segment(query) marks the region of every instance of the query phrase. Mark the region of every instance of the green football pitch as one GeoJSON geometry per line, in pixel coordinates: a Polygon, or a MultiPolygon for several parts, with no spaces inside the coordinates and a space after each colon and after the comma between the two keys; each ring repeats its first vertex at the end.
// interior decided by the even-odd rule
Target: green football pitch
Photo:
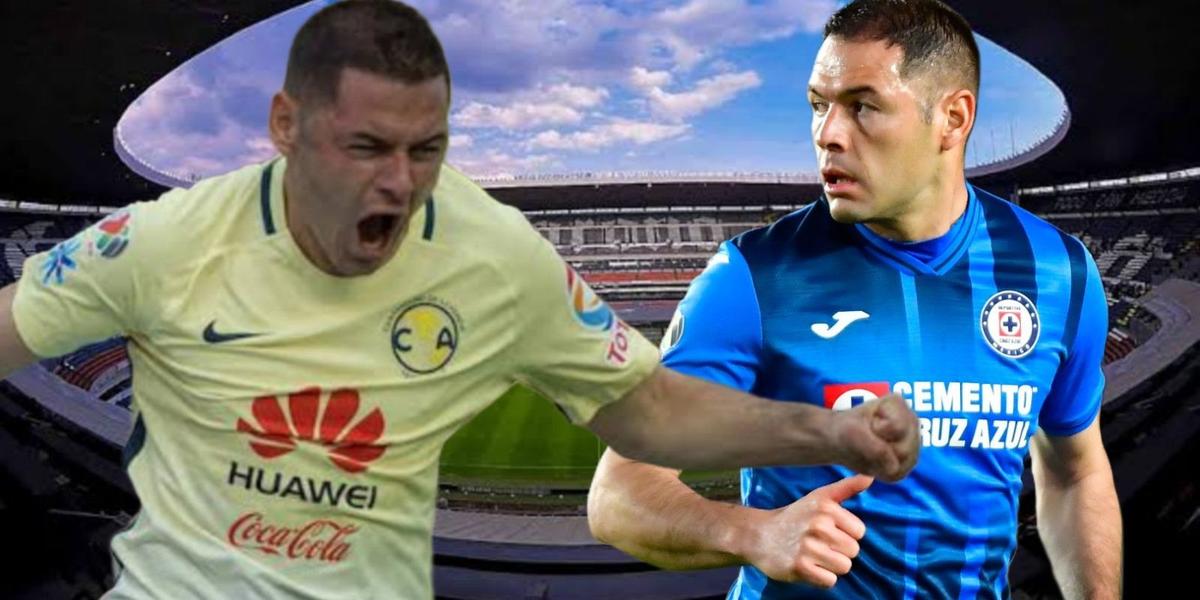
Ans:
{"type": "MultiPolygon", "coordinates": [[[[440,473],[443,483],[455,483],[548,486],[564,489],[587,489],[597,462],[605,447],[601,441],[586,429],[572,425],[550,401],[527,388],[518,386],[513,388],[449,439],[442,452],[440,473]]],[[[696,482],[720,480],[728,481],[737,476],[735,472],[688,472],[684,474],[685,481],[696,482]]]]}
{"type": "Polygon", "coordinates": [[[571,488],[588,486],[599,457],[605,448],[598,438],[585,429],[572,425],[549,400],[524,387],[514,387],[449,439],[441,456],[441,476],[445,481],[487,481],[499,483],[552,485],[571,488]]]}

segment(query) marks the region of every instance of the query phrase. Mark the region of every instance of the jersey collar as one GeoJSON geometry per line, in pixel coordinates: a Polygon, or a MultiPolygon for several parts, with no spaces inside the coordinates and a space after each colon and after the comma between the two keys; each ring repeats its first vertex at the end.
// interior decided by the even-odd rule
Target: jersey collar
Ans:
{"type": "Polygon", "coordinates": [[[939,255],[927,263],[907,253],[895,248],[872,235],[864,234],[857,226],[853,227],[856,235],[862,242],[863,248],[869,253],[903,271],[928,275],[942,275],[949,271],[964,255],[980,223],[982,212],[979,206],[974,186],[967,184],[968,200],[962,219],[961,227],[952,228],[954,237],[939,255]]]}
{"type": "MultiPolygon", "coordinates": [[[[286,158],[277,156],[264,166],[260,181],[260,211],[264,235],[273,236],[286,226],[285,208],[283,194],[283,177],[286,170],[286,158]]],[[[415,220],[419,215],[423,220],[422,239],[428,241],[433,239],[436,221],[434,196],[425,201],[424,210],[420,210],[413,216],[415,220]]]]}
{"type": "MultiPolygon", "coordinates": [[[[261,224],[264,234],[269,237],[278,235],[287,239],[285,244],[292,259],[301,264],[303,269],[324,278],[335,277],[320,270],[306,258],[287,227],[284,191],[284,176],[287,166],[286,158],[279,156],[264,164],[260,180],[259,199],[261,224]]],[[[411,219],[407,235],[391,261],[403,260],[404,256],[410,252],[412,245],[434,240],[435,231],[435,202],[432,195],[411,219]]]]}

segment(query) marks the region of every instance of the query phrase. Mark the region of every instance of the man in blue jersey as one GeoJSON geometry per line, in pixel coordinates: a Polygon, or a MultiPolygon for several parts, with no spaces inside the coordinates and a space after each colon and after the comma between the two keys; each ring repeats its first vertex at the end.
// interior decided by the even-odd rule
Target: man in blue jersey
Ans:
{"type": "Polygon", "coordinates": [[[892,393],[902,395],[921,420],[922,452],[916,468],[898,484],[876,482],[838,467],[773,467],[742,470],[742,506],[705,500],[681,482],[677,472],[606,453],[597,469],[588,511],[594,535],[650,563],[676,569],[743,565],[728,598],[1008,598],[1007,571],[1015,547],[1016,519],[1024,457],[1032,452],[1040,532],[1059,584],[1067,598],[1114,598],[1120,596],[1121,517],[1097,418],[1104,381],[1100,368],[1107,323],[1107,305],[1096,266],[1081,243],[1022,209],[964,182],[964,148],[976,114],[980,57],[967,22],[937,0],[858,0],[839,10],[828,22],[809,84],[813,136],[824,185],[824,198],[772,224],[726,241],[684,298],[663,343],[665,365],[766,397],[844,410],[892,393]]]}

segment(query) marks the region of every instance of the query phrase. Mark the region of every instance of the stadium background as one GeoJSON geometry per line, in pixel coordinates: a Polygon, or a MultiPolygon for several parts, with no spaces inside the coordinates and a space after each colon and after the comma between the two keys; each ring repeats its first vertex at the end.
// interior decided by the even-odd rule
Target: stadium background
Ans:
{"type": "MultiPolygon", "coordinates": [[[[1188,100],[1198,88],[1195,37],[1176,15],[1183,2],[1116,5],[1064,1],[1053,6],[1019,0],[1002,7],[951,1],[981,33],[1029,61],[1062,89],[1072,110],[1056,135],[991,164],[975,184],[1012,199],[1085,241],[1097,260],[1110,301],[1110,331],[1105,360],[1109,386],[1102,415],[1103,435],[1114,467],[1126,525],[1127,592],[1139,598],[1151,583],[1191,587],[1187,569],[1200,554],[1200,395],[1197,391],[1200,327],[1200,154],[1193,140],[1200,119],[1188,100]],[[1028,163],[1021,155],[1050,151],[1028,163]]],[[[10,49],[0,60],[10,84],[0,103],[9,119],[0,143],[0,241],[4,247],[0,278],[14,280],[25,257],[48,248],[126,202],[159,194],[162,188],[130,170],[114,144],[114,124],[136,93],[189,57],[233,32],[299,3],[216,1],[176,3],[107,2],[10,3],[0,10],[0,37],[10,49]]],[[[568,426],[549,402],[516,388],[452,439],[443,456],[434,567],[438,594],[448,598],[720,598],[731,577],[729,570],[689,574],[662,573],[589,539],[581,517],[592,466],[603,447],[588,432],[568,426]]],[[[47,361],[2,385],[0,408],[0,530],[20,552],[6,560],[0,596],[52,598],[94,597],[108,585],[107,541],[137,510],[119,463],[129,399],[128,363],[119,339],[47,361]]],[[[719,242],[810,202],[821,193],[814,180],[766,173],[549,175],[481,181],[499,200],[518,206],[626,320],[657,340],[686,286],[719,242]]],[[[1056,597],[1039,541],[1027,477],[1017,557],[1010,575],[1017,597],[1056,597]]],[[[735,499],[737,486],[730,473],[694,473],[687,480],[713,498],[735,499]]]]}

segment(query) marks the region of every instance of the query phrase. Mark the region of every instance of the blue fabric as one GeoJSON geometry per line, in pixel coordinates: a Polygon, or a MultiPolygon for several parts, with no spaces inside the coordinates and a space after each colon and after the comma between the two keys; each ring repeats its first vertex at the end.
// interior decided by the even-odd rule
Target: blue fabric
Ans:
{"type": "MultiPolygon", "coordinates": [[[[780,401],[809,403],[842,411],[890,392],[902,394],[921,420],[923,450],[914,472],[897,484],[878,482],[843,505],[865,521],[868,529],[852,571],[830,591],[769,580],[754,567],[742,568],[728,598],[1008,598],[1007,571],[1015,545],[1017,503],[1029,441],[1040,426],[1053,435],[1074,435],[1092,423],[1098,411],[1103,383],[1100,365],[1107,325],[1107,307],[1095,264],[1081,243],[1011,203],[970,186],[968,208],[946,235],[916,250],[833,221],[823,200],[725,243],[680,304],[681,334],[663,356],[668,367],[780,401]]],[[[790,504],[816,488],[850,475],[844,467],[780,467],[742,469],[742,503],[769,510],[790,504]]]]}
{"type": "Polygon", "coordinates": [[[679,329],[679,339],[675,345],[664,344],[664,359],[669,359],[675,369],[744,391],[753,387],[760,362],[761,336],[761,319],[749,269],[740,252],[728,242],[723,242],[700,275],[693,280],[687,293],[677,309],[676,323],[671,326],[679,329]]]}
{"type": "MultiPolygon", "coordinates": [[[[966,211],[954,221],[946,233],[938,237],[926,240],[912,242],[892,240],[879,235],[863,224],[855,224],[856,228],[860,234],[877,244],[886,245],[894,252],[907,254],[916,260],[928,265],[934,264],[947,253],[955,243],[961,240],[965,234],[964,227],[966,211]]],[[[973,199],[969,198],[968,205],[973,199]]]]}

